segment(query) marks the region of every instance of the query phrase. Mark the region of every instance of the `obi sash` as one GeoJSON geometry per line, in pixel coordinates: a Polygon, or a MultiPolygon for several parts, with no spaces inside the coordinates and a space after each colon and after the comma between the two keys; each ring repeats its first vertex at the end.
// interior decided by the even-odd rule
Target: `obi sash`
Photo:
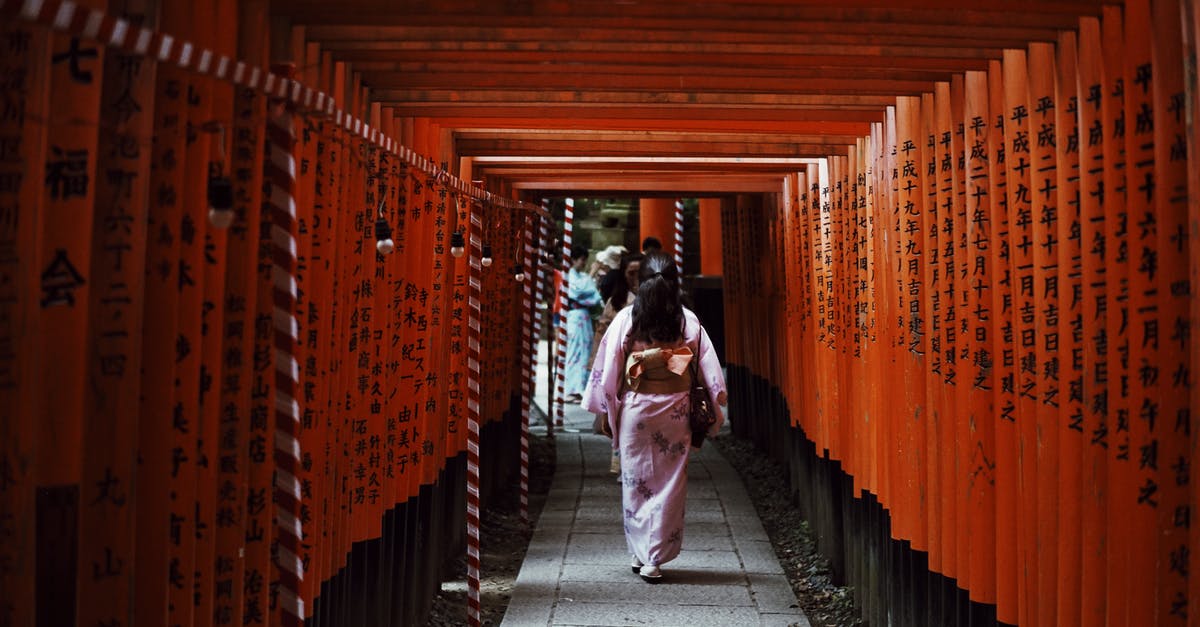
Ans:
{"type": "Polygon", "coordinates": [[[693,357],[693,353],[687,345],[674,348],[650,348],[632,353],[627,357],[625,371],[625,381],[628,388],[635,391],[645,393],[675,393],[688,391],[691,384],[691,377],[688,366],[693,357]]]}

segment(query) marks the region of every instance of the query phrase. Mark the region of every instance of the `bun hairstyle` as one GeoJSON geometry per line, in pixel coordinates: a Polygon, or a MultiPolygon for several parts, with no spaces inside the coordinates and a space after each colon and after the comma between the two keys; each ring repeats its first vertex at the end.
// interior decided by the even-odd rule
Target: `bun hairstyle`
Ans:
{"type": "Polygon", "coordinates": [[[684,322],[683,308],[680,298],[680,283],[677,269],[672,258],[662,253],[647,253],[642,261],[639,276],[640,282],[631,313],[632,320],[628,340],[652,343],[673,343],[683,338],[684,322]]]}
{"type": "Polygon", "coordinates": [[[574,261],[588,256],[590,252],[587,247],[577,243],[572,246],[571,251],[571,260],[574,261]]]}

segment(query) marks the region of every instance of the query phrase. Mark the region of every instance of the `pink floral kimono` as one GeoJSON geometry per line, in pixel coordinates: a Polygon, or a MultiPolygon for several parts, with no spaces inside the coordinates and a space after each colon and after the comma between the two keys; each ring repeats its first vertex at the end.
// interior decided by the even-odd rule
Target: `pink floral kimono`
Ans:
{"type": "Polygon", "coordinates": [[[670,346],[650,346],[640,342],[633,343],[626,354],[625,338],[630,328],[632,307],[626,307],[617,314],[600,342],[590,379],[583,395],[582,408],[606,416],[620,454],[624,529],[630,552],[645,564],[659,566],[677,557],[682,544],[687,482],[686,473],[691,434],[687,418],[689,406],[688,387],[690,383],[689,362],[696,358],[700,375],[708,388],[718,419],[710,433],[715,433],[724,420],[716,398],[725,390],[724,376],[710,339],[693,312],[685,309],[685,336],[683,342],[670,346]]]}

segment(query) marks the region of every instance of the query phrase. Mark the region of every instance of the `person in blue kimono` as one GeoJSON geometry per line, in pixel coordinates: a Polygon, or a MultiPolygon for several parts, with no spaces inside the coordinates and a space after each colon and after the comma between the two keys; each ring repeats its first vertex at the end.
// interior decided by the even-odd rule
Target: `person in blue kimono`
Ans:
{"type": "Polygon", "coordinates": [[[565,399],[569,402],[579,402],[583,391],[587,384],[590,370],[591,347],[593,338],[593,326],[590,310],[603,302],[594,279],[584,270],[589,252],[587,248],[581,245],[574,245],[571,252],[572,265],[567,274],[567,289],[566,334],[567,340],[564,373],[564,387],[565,399]]]}

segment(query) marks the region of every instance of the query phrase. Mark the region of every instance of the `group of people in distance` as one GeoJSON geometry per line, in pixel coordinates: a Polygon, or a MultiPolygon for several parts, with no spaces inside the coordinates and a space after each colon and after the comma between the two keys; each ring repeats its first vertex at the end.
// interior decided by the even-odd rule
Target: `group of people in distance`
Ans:
{"type": "Polygon", "coordinates": [[[692,437],[689,415],[693,372],[704,382],[718,419],[708,432],[714,436],[724,420],[720,407],[727,401],[724,375],[711,341],[694,313],[682,304],[679,270],[655,237],[644,240],[642,253],[627,253],[622,246],[602,250],[590,272],[584,272],[589,250],[580,246],[572,250],[572,265],[565,278],[567,298],[567,351],[564,371],[566,399],[597,415],[595,429],[613,438],[613,469],[622,485],[623,522],[633,572],[650,584],[662,579],[661,566],[678,556],[682,545],[687,483],[687,466],[692,437]],[[593,333],[591,309],[603,305],[593,333]]]}

